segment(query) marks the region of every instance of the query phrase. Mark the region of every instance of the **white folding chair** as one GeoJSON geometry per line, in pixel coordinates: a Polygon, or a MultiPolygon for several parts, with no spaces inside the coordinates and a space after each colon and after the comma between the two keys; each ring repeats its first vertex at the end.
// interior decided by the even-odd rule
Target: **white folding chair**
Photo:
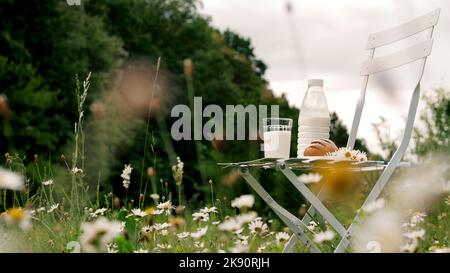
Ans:
{"type": "MultiPolygon", "coordinates": [[[[348,228],[343,226],[322,202],[322,190],[317,196],[303,183],[299,180],[294,170],[310,169],[315,165],[324,163],[327,168],[334,168],[337,161],[328,159],[309,159],[305,158],[279,159],[268,159],[264,158],[250,161],[230,163],[218,163],[227,167],[238,167],[243,177],[249,185],[294,233],[282,252],[291,252],[296,242],[301,241],[310,252],[320,252],[320,250],[308,236],[307,226],[316,213],[320,221],[325,220],[337,233],[341,239],[334,252],[344,252],[348,246],[355,226],[360,220],[357,214],[348,228]],[[302,220],[299,219],[276,202],[251,173],[250,169],[274,169],[281,172],[311,205],[302,220]]],[[[364,77],[360,97],[358,101],[348,141],[347,148],[352,149],[354,145],[365,101],[365,95],[370,75],[395,68],[413,62],[422,60],[419,77],[411,98],[404,134],[400,144],[393,156],[387,164],[378,161],[356,162],[350,163],[350,170],[363,171],[384,170],[362,205],[364,207],[378,198],[396,168],[403,165],[401,161],[404,155],[410,140],[420,96],[420,82],[422,78],[427,58],[431,52],[433,42],[432,37],[434,27],[438,21],[440,9],[436,9],[432,12],[401,25],[385,31],[369,35],[367,46],[369,53],[369,59],[363,63],[360,74],[364,77]],[[428,31],[427,40],[398,52],[380,57],[374,58],[375,50],[380,47],[399,41],[423,31],[428,31]]]]}
{"type": "MultiPolygon", "coordinates": [[[[438,21],[440,9],[437,9],[429,13],[413,20],[388,30],[369,35],[367,46],[369,53],[369,59],[362,64],[360,75],[363,76],[363,82],[359,100],[358,100],[350,133],[347,144],[347,148],[353,149],[365,101],[365,97],[369,76],[384,71],[388,70],[421,60],[422,63],[420,67],[419,77],[411,98],[406,124],[401,142],[399,146],[390,160],[369,194],[362,206],[363,207],[377,199],[395,170],[400,164],[410,141],[420,96],[420,82],[422,78],[427,58],[431,52],[433,41],[432,36],[434,28],[438,21]],[[401,51],[380,57],[374,58],[375,50],[380,47],[402,40],[423,31],[428,31],[427,40],[405,49],[401,51]]],[[[351,225],[344,232],[341,225],[336,223],[336,219],[328,214],[328,210],[325,216],[319,211],[322,215],[342,237],[341,241],[336,248],[334,252],[344,252],[349,244],[351,236],[355,226],[359,221],[358,215],[356,215],[351,225]]],[[[285,247],[284,252],[290,252],[295,243],[298,239],[296,235],[292,237],[285,247]]],[[[304,197],[310,201],[312,205],[308,211],[310,215],[314,215],[316,203],[321,201],[317,198],[313,198],[316,202],[312,202],[308,196],[304,197]]],[[[294,178],[291,169],[280,170],[286,174],[290,180],[294,178]]],[[[306,219],[309,220],[310,216],[306,219]]]]}

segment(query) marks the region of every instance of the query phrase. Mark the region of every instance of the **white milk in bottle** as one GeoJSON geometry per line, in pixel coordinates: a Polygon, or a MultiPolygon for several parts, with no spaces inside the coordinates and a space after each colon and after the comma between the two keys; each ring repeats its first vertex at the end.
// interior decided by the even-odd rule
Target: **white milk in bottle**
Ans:
{"type": "Polygon", "coordinates": [[[300,110],[300,113],[298,121],[298,134],[297,157],[303,157],[304,150],[308,147],[310,143],[316,139],[322,138],[329,139],[330,123],[330,116],[326,99],[323,89],[323,79],[310,79],[308,82],[308,89],[303,100],[300,110]]]}

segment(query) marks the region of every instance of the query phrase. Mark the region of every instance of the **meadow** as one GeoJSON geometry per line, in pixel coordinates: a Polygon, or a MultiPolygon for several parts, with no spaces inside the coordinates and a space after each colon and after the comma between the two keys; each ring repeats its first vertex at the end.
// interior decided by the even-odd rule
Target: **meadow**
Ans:
{"type": "MultiPolygon", "coordinates": [[[[133,252],[137,253],[158,252],[231,252],[235,253],[250,252],[281,252],[291,233],[277,218],[260,215],[254,210],[255,196],[250,192],[230,200],[214,193],[215,181],[209,179],[210,196],[202,207],[186,206],[184,202],[183,189],[184,163],[180,157],[172,168],[172,180],[162,181],[149,192],[146,185],[137,198],[127,195],[120,197],[113,192],[100,192],[98,188],[89,187],[85,180],[85,171],[82,166],[89,164],[89,159],[84,156],[84,139],[88,137],[83,133],[84,115],[84,105],[89,89],[89,75],[76,90],[79,117],[75,125],[73,152],[70,160],[61,154],[61,159],[65,165],[64,172],[55,172],[53,162],[41,162],[37,154],[33,160],[40,185],[32,185],[24,165],[24,156],[5,154],[0,171],[0,202],[3,211],[0,218],[0,252],[104,252],[113,253],[133,252]]],[[[450,221],[448,217],[450,204],[449,183],[444,177],[448,171],[448,157],[435,157],[417,167],[401,171],[381,198],[361,210],[356,209],[364,191],[345,197],[339,194],[327,203],[345,223],[350,221],[354,213],[360,213],[363,220],[352,241],[352,251],[365,252],[449,252],[450,221]]],[[[314,220],[309,223],[308,233],[323,251],[330,251],[340,240],[329,225],[321,226],[314,220]]],[[[136,181],[131,180],[131,172],[142,171],[152,180],[158,170],[150,166],[145,170],[135,170],[132,165],[125,163],[120,178],[126,192],[136,181]]],[[[316,188],[321,182],[325,185],[332,183],[322,178],[322,174],[316,173],[298,177],[302,182],[316,188]]],[[[347,152],[362,160],[367,160],[365,153],[341,149],[335,156],[345,156],[347,152]]],[[[340,192],[346,185],[339,181],[332,186],[330,191],[340,192]]],[[[364,178],[368,186],[376,180],[376,174],[364,178]]],[[[294,250],[301,252],[308,250],[298,244],[294,250]]],[[[299,209],[299,214],[305,214],[306,203],[299,209]]]]}

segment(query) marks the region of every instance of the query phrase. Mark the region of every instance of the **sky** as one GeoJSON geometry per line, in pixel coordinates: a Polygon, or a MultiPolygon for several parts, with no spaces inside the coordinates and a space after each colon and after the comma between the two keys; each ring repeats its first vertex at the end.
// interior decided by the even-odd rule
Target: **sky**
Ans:
{"type": "MultiPolygon", "coordinates": [[[[450,59],[450,0],[379,0],[375,1],[347,0],[204,0],[199,12],[210,17],[213,25],[221,30],[230,29],[251,40],[256,56],[268,65],[265,77],[274,93],[278,95],[285,94],[292,106],[300,107],[307,88],[307,79],[312,78],[324,78],[324,87],[330,111],[336,111],[346,126],[350,128],[362,83],[359,73],[362,62],[368,58],[368,52],[365,48],[368,35],[391,28],[432,11],[437,8],[441,8],[439,21],[433,33],[434,42],[432,52],[427,62],[422,83],[422,92],[438,87],[450,88],[450,70],[448,66],[450,59]],[[288,2],[291,8],[288,13],[288,2]]],[[[417,81],[420,61],[403,67],[379,74],[369,80],[364,111],[357,136],[365,138],[371,151],[380,152],[372,124],[382,116],[388,120],[390,126],[389,133],[393,138],[401,138],[411,95],[417,81]]],[[[376,51],[375,57],[394,52],[426,40],[426,32],[376,51]]],[[[425,107],[421,100],[419,113],[425,107]]]]}

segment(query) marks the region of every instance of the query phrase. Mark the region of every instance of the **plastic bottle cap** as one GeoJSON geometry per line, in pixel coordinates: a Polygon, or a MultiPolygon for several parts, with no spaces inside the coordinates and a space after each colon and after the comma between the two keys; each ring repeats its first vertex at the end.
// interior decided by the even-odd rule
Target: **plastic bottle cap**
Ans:
{"type": "Polygon", "coordinates": [[[313,86],[318,86],[323,87],[323,79],[309,79],[308,82],[308,87],[313,86]]]}

